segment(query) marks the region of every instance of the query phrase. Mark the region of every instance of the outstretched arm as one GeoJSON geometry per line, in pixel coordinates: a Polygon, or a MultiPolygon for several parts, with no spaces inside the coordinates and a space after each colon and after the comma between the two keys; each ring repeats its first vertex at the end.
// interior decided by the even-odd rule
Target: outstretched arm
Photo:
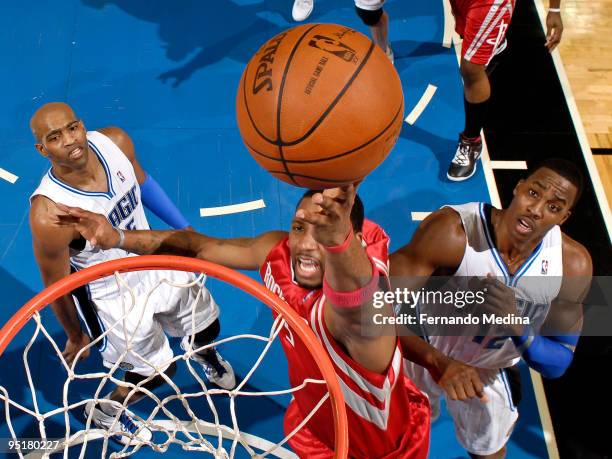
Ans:
{"type": "MultiPolygon", "coordinates": [[[[369,258],[359,238],[354,235],[350,216],[356,194],[355,186],[351,185],[346,187],[325,190],[312,196],[310,205],[297,211],[295,218],[313,226],[313,237],[325,250],[323,290],[326,300],[324,312],[325,322],[334,339],[344,347],[353,360],[372,371],[383,373],[387,367],[393,355],[396,339],[394,327],[385,327],[385,333],[367,325],[372,323],[371,317],[374,313],[382,312],[371,307],[373,294],[379,290],[379,270],[369,258]]],[[[393,311],[382,311],[383,314],[391,315],[393,311]]]]}
{"type": "Polygon", "coordinates": [[[59,205],[58,207],[67,214],[59,217],[63,223],[73,227],[94,246],[98,246],[104,249],[119,247],[127,251],[139,254],[169,254],[196,257],[235,269],[243,269],[254,270],[259,268],[264,261],[270,249],[287,234],[280,231],[270,232],[251,238],[224,239],[211,237],[192,231],[179,230],[161,231],[124,231],[114,228],[104,216],[76,208],[59,205]]]}

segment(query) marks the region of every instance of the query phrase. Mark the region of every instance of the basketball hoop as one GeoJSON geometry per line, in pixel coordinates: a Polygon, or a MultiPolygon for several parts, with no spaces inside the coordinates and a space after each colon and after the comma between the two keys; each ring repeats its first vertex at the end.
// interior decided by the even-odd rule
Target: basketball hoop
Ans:
{"type": "MultiPolygon", "coordinates": [[[[278,314],[268,337],[241,335],[225,338],[208,346],[239,339],[258,339],[266,342],[266,346],[250,371],[233,390],[207,388],[199,378],[203,390],[195,394],[185,394],[166,376],[166,381],[178,393],[162,400],[145,389],[131,385],[132,391],[143,391],[158,404],[148,418],[135,417],[148,428],[166,433],[169,439],[161,444],[146,442],[146,446],[160,452],[166,451],[170,443],[177,443],[185,450],[205,451],[217,457],[233,457],[237,444],[241,444],[252,457],[296,457],[282,446],[289,439],[286,437],[277,444],[240,431],[235,411],[235,398],[239,396],[271,396],[296,392],[308,384],[326,384],[328,392],[299,426],[304,425],[321,405],[329,399],[333,415],[335,435],[335,458],[348,457],[348,436],[345,406],[340,386],[331,362],[319,341],[303,319],[287,304],[254,280],[233,270],[203,260],[172,256],[156,256],[150,255],[109,261],[84,269],[65,278],[46,288],[23,306],[0,330],[0,356],[14,338],[31,319],[36,323],[34,335],[24,349],[24,364],[32,397],[33,408],[29,408],[12,400],[4,387],[0,386],[0,400],[4,405],[7,426],[13,439],[18,439],[11,421],[10,408],[29,415],[37,422],[41,440],[47,439],[45,421],[54,415],[63,414],[66,422],[65,436],[60,446],[52,451],[46,451],[42,456],[63,451],[68,458],[68,447],[82,444],[80,457],[84,457],[87,442],[99,438],[104,438],[103,454],[105,455],[108,439],[112,434],[99,429],[91,429],[89,420],[84,431],[70,431],[70,410],[85,404],[88,399],[70,405],[67,400],[68,385],[74,380],[94,377],[100,373],[80,375],[74,371],[77,360],[69,367],[65,361],[58,346],[42,324],[40,311],[58,298],[96,279],[113,276],[121,285],[121,273],[150,270],[170,270],[203,273],[242,290],[273,309],[278,314]],[[283,326],[288,326],[303,342],[312,354],[324,381],[306,380],[299,386],[284,391],[248,392],[242,390],[283,326]],[[40,412],[28,363],[27,354],[34,340],[41,334],[50,341],[68,373],[68,378],[64,386],[64,406],[45,413],[40,412]],[[184,405],[189,397],[204,397],[212,404],[211,395],[222,395],[230,397],[232,426],[220,425],[214,407],[215,422],[209,422],[196,418],[180,420],[166,409],[167,399],[180,400],[184,405]],[[221,445],[222,438],[233,440],[229,454],[221,445]],[[218,437],[220,444],[216,447],[202,436],[218,437]],[[154,415],[161,412],[171,419],[155,419],[154,415]],[[182,433],[187,440],[178,440],[177,432],[182,433]]],[[[117,384],[130,385],[112,376],[118,364],[103,377],[93,400],[97,402],[103,385],[107,380],[117,384]]],[[[110,457],[126,457],[145,446],[141,444],[128,450],[126,446],[120,453],[112,453],[110,457]]],[[[176,355],[172,361],[184,360],[189,362],[188,356],[176,355]]],[[[22,457],[35,457],[16,449],[15,453],[22,457]]],[[[95,340],[79,353],[95,344],[95,340]]],[[[36,457],[42,457],[39,451],[36,457]]]]}

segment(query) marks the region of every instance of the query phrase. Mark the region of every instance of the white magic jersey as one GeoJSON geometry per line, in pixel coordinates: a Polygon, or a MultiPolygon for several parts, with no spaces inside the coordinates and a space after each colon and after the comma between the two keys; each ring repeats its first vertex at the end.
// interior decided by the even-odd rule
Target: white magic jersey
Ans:
{"type": "MultiPolygon", "coordinates": [[[[91,151],[98,157],[106,173],[107,181],[107,192],[90,192],[75,188],[63,182],[54,175],[51,169],[46,173],[37,189],[33,193],[30,199],[37,195],[43,195],[56,202],[105,215],[113,226],[125,229],[149,230],[141,199],[140,190],[131,162],[113,141],[98,131],[88,131],[87,138],[91,151]]],[[[93,247],[86,241],[84,248],[78,247],[82,250],[70,249],[70,263],[75,271],[103,262],[135,255],[120,249],[111,249],[103,250],[93,247]]],[[[92,300],[106,300],[118,297],[118,286],[113,277],[90,282],[89,287],[92,300]]],[[[123,274],[130,287],[137,287],[143,274],[137,272],[123,274]]]]}
{"type": "MultiPolygon", "coordinates": [[[[122,369],[147,376],[153,374],[155,366],[165,369],[173,355],[166,333],[176,337],[190,336],[207,328],[218,318],[219,309],[209,292],[193,273],[174,271],[156,271],[124,272],[121,277],[131,289],[120,286],[113,276],[95,280],[73,291],[72,295],[90,336],[94,339],[104,334],[103,338],[98,344],[105,367],[112,368],[118,361],[122,369]]],[[[124,229],[149,230],[141,199],[141,194],[132,164],[116,144],[102,133],[91,131],[86,134],[91,151],[97,156],[105,171],[107,180],[107,192],[89,192],[74,188],[62,182],[49,170],[32,196],[43,195],[55,202],[78,207],[105,215],[112,225],[124,229]]],[[[75,271],[110,260],[136,256],[120,249],[100,250],[83,241],[72,241],[70,249],[70,264],[75,271]]]]}
{"type": "MultiPolygon", "coordinates": [[[[492,207],[482,203],[469,203],[450,207],[460,215],[466,235],[466,245],[462,262],[453,277],[486,277],[489,272],[515,290],[518,313],[524,317],[529,317],[531,325],[537,330],[546,318],[551,303],[558,295],[562,280],[562,234],[558,226],[553,227],[547,234],[531,255],[515,273],[511,275],[494,245],[493,228],[490,220],[492,207]]],[[[515,364],[520,360],[520,355],[510,338],[489,336],[475,337],[428,336],[429,342],[446,355],[477,367],[490,369],[505,368],[515,364]]],[[[422,303],[419,307],[421,313],[427,313],[427,305],[422,303]]]]}

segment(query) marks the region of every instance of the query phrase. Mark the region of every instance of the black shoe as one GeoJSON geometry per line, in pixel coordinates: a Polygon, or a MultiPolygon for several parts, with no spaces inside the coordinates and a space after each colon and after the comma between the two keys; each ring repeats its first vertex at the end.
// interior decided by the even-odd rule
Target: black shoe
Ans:
{"type": "Polygon", "coordinates": [[[454,157],[449,167],[447,174],[447,178],[452,181],[463,181],[473,176],[476,171],[477,160],[479,159],[482,152],[482,142],[479,137],[478,140],[470,140],[466,138],[461,133],[459,140],[458,146],[454,157]]]}

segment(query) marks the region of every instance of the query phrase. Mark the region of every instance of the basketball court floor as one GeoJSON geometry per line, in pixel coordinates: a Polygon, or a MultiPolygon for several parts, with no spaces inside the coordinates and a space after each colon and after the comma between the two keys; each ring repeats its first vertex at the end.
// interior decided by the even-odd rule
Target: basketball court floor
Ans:
{"type": "MultiPolygon", "coordinates": [[[[111,125],[122,127],[132,136],[141,165],[162,185],[198,231],[218,237],[253,236],[265,231],[289,227],[295,204],[303,191],[273,179],[254,162],[240,140],[234,113],[236,88],[245,64],[264,41],[292,25],[290,0],[183,0],[179,2],[99,0],[24,0],[0,5],[0,48],[5,71],[0,74],[0,87],[4,88],[0,124],[2,143],[0,191],[4,205],[0,228],[0,287],[2,291],[1,324],[43,287],[32,253],[28,216],[28,198],[49,165],[35,150],[28,126],[30,115],[45,102],[67,101],[90,130],[111,125]],[[224,214],[223,207],[239,204],[239,212],[224,214]]],[[[458,184],[446,180],[446,172],[463,122],[462,87],[452,35],[452,24],[442,1],[388,1],[385,7],[391,19],[390,36],[395,54],[395,65],[403,84],[407,117],[399,141],[388,159],[359,187],[368,217],[382,225],[391,237],[393,251],[407,242],[423,216],[445,204],[486,201],[500,206],[508,190],[499,192],[487,153],[474,178],[458,184]]],[[[547,404],[539,378],[532,380],[529,370],[522,366],[523,390],[520,418],[507,450],[510,458],[558,457],[547,404]]],[[[266,307],[236,291],[211,281],[210,287],[222,309],[222,335],[269,331],[271,319],[266,307]]],[[[36,396],[42,410],[50,410],[61,404],[65,373],[47,345],[40,344],[30,352],[30,367],[38,384],[36,396]]],[[[276,441],[282,438],[282,416],[287,399],[272,401],[258,398],[238,402],[239,423],[251,434],[276,441]]],[[[21,359],[27,336],[18,336],[0,359],[0,382],[19,403],[31,403],[21,359]]],[[[344,24],[367,33],[349,0],[318,0],[309,21],[344,24]]],[[[455,439],[451,419],[445,414],[432,426],[431,457],[442,459],[468,457],[455,439]]],[[[285,362],[278,342],[251,383],[256,390],[287,387],[285,362]]],[[[254,345],[233,343],[221,348],[241,376],[246,374],[258,351],[254,345]]],[[[34,421],[11,410],[17,437],[38,437],[34,421]]],[[[50,334],[63,346],[64,336],[49,310],[42,313],[50,334]]],[[[72,384],[69,399],[78,400],[93,388],[89,382],[72,384]]],[[[64,421],[62,416],[47,427],[49,437],[64,435],[64,421]]],[[[83,372],[95,372],[101,360],[94,354],[78,368],[83,372]]],[[[175,379],[177,385],[193,389],[193,380],[183,368],[175,379]]],[[[0,438],[9,436],[3,407],[0,411],[0,438]]],[[[163,222],[148,214],[152,228],[165,228],[163,222]]],[[[220,416],[230,423],[225,404],[221,403],[220,416]]],[[[72,428],[83,425],[76,413],[71,418],[72,428]]],[[[169,448],[170,458],[183,453],[177,448],[169,448]]],[[[93,448],[86,457],[99,457],[99,449],[93,448]]],[[[141,449],[138,458],[155,454],[141,449]]]]}

